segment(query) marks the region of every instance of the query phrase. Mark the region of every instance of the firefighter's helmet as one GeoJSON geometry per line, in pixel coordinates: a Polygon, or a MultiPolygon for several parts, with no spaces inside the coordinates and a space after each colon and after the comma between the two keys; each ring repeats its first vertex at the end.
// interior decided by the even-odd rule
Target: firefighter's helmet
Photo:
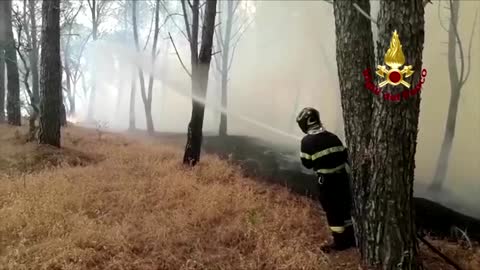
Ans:
{"type": "Polygon", "coordinates": [[[308,131],[314,129],[318,129],[322,127],[322,125],[319,112],[315,109],[310,107],[306,107],[299,113],[296,119],[297,122],[300,128],[304,133],[308,133],[308,131]]]}

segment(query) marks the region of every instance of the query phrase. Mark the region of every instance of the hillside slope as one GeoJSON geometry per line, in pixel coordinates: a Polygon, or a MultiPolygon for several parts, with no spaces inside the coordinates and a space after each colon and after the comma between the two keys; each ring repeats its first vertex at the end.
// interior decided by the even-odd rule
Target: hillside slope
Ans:
{"type": "MultiPolygon", "coordinates": [[[[358,258],[355,250],[328,255],[322,254],[319,248],[321,243],[329,238],[323,214],[317,203],[290,193],[284,188],[260,183],[243,175],[238,168],[213,156],[205,156],[200,164],[193,169],[185,168],[180,164],[182,149],[153,141],[141,141],[116,135],[73,127],[63,130],[63,149],[55,149],[24,142],[22,135],[26,130],[0,125],[0,269],[220,269],[358,269],[358,258]]],[[[479,250],[464,250],[451,243],[434,241],[467,269],[480,269],[479,250]]],[[[451,269],[438,258],[427,252],[422,252],[430,269],[451,269]]]]}

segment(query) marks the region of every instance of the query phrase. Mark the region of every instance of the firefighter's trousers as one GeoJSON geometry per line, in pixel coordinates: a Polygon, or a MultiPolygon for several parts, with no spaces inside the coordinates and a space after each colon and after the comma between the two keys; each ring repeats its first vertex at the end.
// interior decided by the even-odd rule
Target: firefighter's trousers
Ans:
{"type": "Polygon", "coordinates": [[[340,247],[349,247],[355,245],[354,231],[353,229],[351,216],[352,206],[352,197],[350,187],[350,177],[346,170],[342,170],[342,172],[319,175],[318,179],[319,199],[322,207],[326,214],[328,224],[332,233],[334,240],[334,244],[340,247]]]}

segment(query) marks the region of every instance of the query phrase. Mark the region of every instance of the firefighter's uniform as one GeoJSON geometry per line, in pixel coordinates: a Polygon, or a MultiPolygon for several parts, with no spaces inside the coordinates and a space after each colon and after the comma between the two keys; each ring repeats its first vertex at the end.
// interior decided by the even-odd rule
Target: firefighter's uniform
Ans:
{"type": "Polygon", "coordinates": [[[301,146],[301,158],[302,164],[307,168],[312,169],[318,174],[318,181],[319,197],[322,207],[326,214],[328,223],[334,239],[332,248],[342,250],[354,246],[355,242],[354,233],[351,218],[351,214],[352,198],[349,184],[350,178],[347,149],[343,145],[339,138],[334,134],[325,130],[324,129],[311,131],[302,139],[301,146]]]}

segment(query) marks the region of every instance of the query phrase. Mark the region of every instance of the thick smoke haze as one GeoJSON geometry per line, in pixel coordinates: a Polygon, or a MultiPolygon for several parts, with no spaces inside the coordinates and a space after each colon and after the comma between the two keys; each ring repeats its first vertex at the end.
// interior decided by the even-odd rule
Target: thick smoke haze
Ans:
{"type": "MultiPolygon", "coordinates": [[[[303,106],[317,107],[327,128],[343,137],[343,129],[335,52],[335,30],[332,4],[322,1],[249,1],[247,6],[242,6],[254,20],[239,42],[230,76],[228,99],[228,110],[271,126],[284,132],[302,136],[294,122],[294,116],[303,106]]],[[[441,28],[438,12],[438,3],[426,7],[424,67],[429,71],[423,88],[416,159],[416,173],[417,192],[422,194],[424,186],[429,184],[432,180],[444,133],[450,95],[447,50],[448,33],[441,28]]],[[[471,75],[462,90],[457,119],[457,124],[445,188],[450,195],[438,199],[449,204],[451,200],[465,208],[461,210],[480,217],[480,178],[480,145],[477,140],[480,136],[480,27],[476,27],[471,52],[471,75]]],[[[140,63],[145,71],[150,70],[150,50],[137,54],[131,44],[109,41],[99,41],[89,45],[87,57],[88,67],[96,71],[97,97],[95,105],[95,120],[107,122],[110,128],[123,129],[128,128],[130,94],[132,75],[137,79],[136,106],[136,123],[138,128],[146,128],[145,116],[135,63],[140,63]]],[[[154,86],[152,112],[156,131],[185,132],[191,114],[190,79],[180,64],[173,48],[163,32],[160,42],[160,53],[154,68],[156,80],[154,86]]],[[[244,134],[296,147],[300,142],[236,118],[229,117],[229,134],[244,134]]],[[[219,105],[220,83],[212,60],[204,127],[204,132],[217,133],[220,114],[213,108],[219,105]]],[[[480,7],[479,1],[461,1],[458,29],[465,48],[470,38],[476,12],[480,7]]],[[[188,68],[190,56],[185,38],[180,33],[174,33],[174,40],[183,60],[188,68]]],[[[87,112],[87,99],[78,96],[78,120],[85,119],[87,112]]],[[[376,18],[378,2],[372,1],[372,17],[376,18]]],[[[440,16],[448,26],[448,17],[443,7],[440,16]]],[[[149,74],[145,72],[145,82],[147,85],[149,74]]],[[[420,72],[421,67],[414,67],[415,72],[420,72]]],[[[373,31],[376,36],[376,26],[372,24],[373,31]]],[[[401,41],[409,38],[401,35],[401,41]]]]}

